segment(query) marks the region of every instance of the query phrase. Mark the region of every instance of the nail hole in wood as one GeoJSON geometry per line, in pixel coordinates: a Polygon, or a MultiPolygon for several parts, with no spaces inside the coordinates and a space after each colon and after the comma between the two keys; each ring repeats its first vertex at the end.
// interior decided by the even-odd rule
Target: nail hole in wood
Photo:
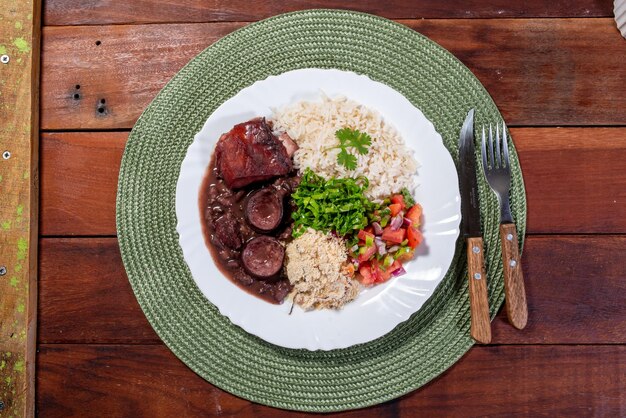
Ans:
{"type": "Polygon", "coordinates": [[[99,107],[98,110],[99,113],[103,113],[105,112],[105,108],[103,107],[99,107]]]}
{"type": "Polygon", "coordinates": [[[78,90],[82,87],[78,84],[75,86],[76,90],[78,90]]]}
{"type": "Polygon", "coordinates": [[[96,46],[100,46],[101,45],[101,41],[99,40],[98,40],[95,42],[96,46]]]}
{"type": "Polygon", "coordinates": [[[73,98],[77,100],[80,99],[80,95],[77,93],[76,92],[73,96],[73,98]]]}
{"type": "Polygon", "coordinates": [[[100,100],[101,105],[102,104],[105,104],[106,102],[106,101],[104,98],[100,100]]]}

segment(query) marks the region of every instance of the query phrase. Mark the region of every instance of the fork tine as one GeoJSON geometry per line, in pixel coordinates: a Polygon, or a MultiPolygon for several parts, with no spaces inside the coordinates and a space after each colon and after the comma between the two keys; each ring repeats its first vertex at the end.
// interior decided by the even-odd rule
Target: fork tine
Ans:
{"type": "Polygon", "coordinates": [[[492,126],[490,123],[489,130],[489,157],[491,168],[495,168],[494,148],[493,145],[493,137],[492,126]]]}
{"type": "Polygon", "coordinates": [[[508,147],[508,137],[506,133],[506,126],[503,120],[502,124],[503,126],[502,137],[503,147],[504,159],[504,163],[508,168],[510,164],[509,156],[508,147]]]}
{"type": "Polygon", "coordinates": [[[485,133],[485,129],[483,125],[482,129],[481,148],[481,152],[483,164],[483,170],[485,171],[488,169],[487,160],[486,142],[485,133]]]}
{"type": "Polygon", "coordinates": [[[496,145],[496,158],[497,166],[498,168],[502,168],[501,154],[500,137],[499,128],[499,124],[497,124],[496,127],[496,137],[495,141],[496,145]]]}

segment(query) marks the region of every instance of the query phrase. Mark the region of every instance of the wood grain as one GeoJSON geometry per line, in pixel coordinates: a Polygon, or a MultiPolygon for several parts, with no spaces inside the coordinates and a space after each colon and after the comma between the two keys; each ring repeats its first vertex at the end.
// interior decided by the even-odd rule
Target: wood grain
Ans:
{"type": "Polygon", "coordinates": [[[626,236],[530,236],[526,241],[522,259],[528,305],[528,323],[524,330],[517,330],[508,323],[506,312],[502,310],[492,323],[493,344],[580,344],[607,343],[626,344],[626,306],[623,302],[626,291],[626,258],[618,256],[626,253],[626,236]]]}
{"type": "Polygon", "coordinates": [[[626,97],[623,93],[626,82],[626,66],[620,64],[626,61],[626,49],[620,34],[615,32],[615,23],[613,19],[527,19],[514,20],[499,19],[495,20],[463,20],[453,21],[428,20],[401,22],[434,40],[454,54],[476,75],[495,101],[508,126],[522,125],[545,126],[584,125],[624,125],[626,121],[626,97]],[[615,109],[616,105],[623,108],[615,109]]]}
{"type": "Polygon", "coordinates": [[[481,237],[471,237],[466,240],[466,249],[468,269],[468,281],[470,305],[471,325],[470,332],[472,337],[477,343],[486,344],[490,343],[492,337],[491,333],[490,310],[488,296],[486,276],[485,271],[483,241],[481,237]]]}
{"type": "Polygon", "coordinates": [[[213,24],[182,24],[127,26],[67,27],[45,27],[43,34],[42,71],[42,128],[54,130],[131,128],[140,114],[169,79],[193,57],[215,41],[243,25],[242,23],[217,23],[213,24]]]}
{"type": "Polygon", "coordinates": [[[133,293],[123,267],[116,239],[96,238],[83,240],[69,239],[43,239],[40,244],[40,266],[39,341],[51,342],[79,341],[83,343],[99,342],[156,343],[160,341],[141,310],[133,293]]]}
{"type": "MultiPolygon", "coordinates": [[[[492,323],[493,344],[602,344],[626,344],[626,307],[623,296],[626,292],[626,258],[615,255],[626,253],[626,236],[529,236],[526,242],[522,260],[525,277],[529,311],[529,322],[522,332],[509,325],[504,309],[492,323]]],[[[138,306],[127,279],[120,257],[116,239],[111,238],[43,238],[40,244],[40,318],[39,343],[79,343],[88,342],[111,343],[154,343],[159,341],[138,306]]]]}
{"type": "Polygon", "coordinates": [[[331,8],[348,9],[371,13],[390,18],[461,18],[552,17],[603,17],[612,16],[612,2],[608,0],[590,2],[581,0],[564,2],[546,2],[537,0],[520,2],[501,0],[487,2],[475,0],[466,1],[454,0],[443,2],[436,0],[423,0],[417,3],[405,0],[390,0],[385,2],[369,1],[311,0],[279,1],[274,0],[255,3],[253,7],[249,1],[239,0],[228,1],[220,0],[208,2],[200,0],[136,0],[132,1],[48,0],[45,4],[45,25],[90,25],[169,22],[254,21],[281,13],[314,8],[331,8]]]}
{"type": "Polygon", "coordinates": [[[574,232],[597,233],[626,233],[626,173],[623,168],[626,160],[626,128],[570,129],[536,129],[512,130],[512,136],[518,149],[527,195],[527,211],[528,231],[534,233],[553,233],[574,232]]]}
{"type": "Polygon", "coordinates": [[[3,59],[0,65],[0,255],[0,377],[0,412],[5,416],[32,416],[34,412],[37,284],[38,186],[39,73],[39,60],[41,25],[41,2],[37,0],[24,0],[0,7],[0,54],[3,59]]]}
{"type": "MultiPolygon", "coordinates": [[[[484,85],[502,111],[508,125],[626,125],[626,95],[623,88],[626,83],[626,49],[612,18],[595,19],[462,19],[404,20],[400,22],[429,37],[449,50],[468,66],[484,85]]],[[[47,130],[131,128],[142,111],[171,77],[194,56],[217,39],[244,25],[240,23],[204,23],[200,24],[171,24],[62,27],[47,27],[44,31],[42,93],[42,127],[47,130]]]]}
{"type": "MultiPolygon", "coordinates": [[[[626,346],[497,346],[476,346],[444,374],[421,389],[396,400],[364,410],[350,411],[326,416],[359,417],[363,416],[390,417],[440,416],[453,417],[482,416],[622,416],[626,408],[626,382],[623,378],[626,361],[626,346]]],[[[109,417],[200,416],[304,417],[309,415],[274,409],[249,402],[229,394],[207,383],[185,366],[164,346],[41,345],[38,360],[38,384],[37,405],[39,417],[92,416],[105,416],[109,417]]]]}
{"type": "Polygon", "coordinates": [[[515,224],[501,224],[499,237],[501,242],[505,292],[505,306],[509,322],[518,329],[522,329],[526,326],[528,317],[527,304],[521,261],[519,253],[517,232],[515,224]]]}
{"type": "MultiPolygon", "coordinates": [[[[511,133],[519,152],[528,199],[528,233],[626,233],[626,172],[622,169],[626,156],[626,128],[513,128],[511,133]]],[[[127,133],[115,132],[111,133],[46,133],[42,135],[41,144],[42,153],[41,162],[42,191],[41,196],[41,231],[43,235],[115,235],[115,199],[119,166],[127,133]]]]}
{"type": "Polygon", "coordinates": [[[43,234],[52,235],[72,235],[76,234],[103,235],[116,234],[115,209],[118,173],[128,133],[109,133],[105,134],[91,133],[50,133],[43,136],[41,144],[42,155],[41,160],[41,205],[42,209],[41,228],[43,234]]]}

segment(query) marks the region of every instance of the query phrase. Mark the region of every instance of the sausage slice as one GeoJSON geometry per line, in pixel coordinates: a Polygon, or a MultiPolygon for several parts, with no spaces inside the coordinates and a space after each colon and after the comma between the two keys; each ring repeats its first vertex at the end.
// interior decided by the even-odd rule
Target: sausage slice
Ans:
{"type": "Polygon", "coordinates": [[[241,258],[242,264],[245,270],[250,274],[260,279],[270,279],[277,275],[282,269],[285,253],[284,247],[274,238],[266,236],[258,236],[247,243],[242,251],[241,258]]]}
{"type": "Polygon", "coordinates": [[[261,233],[268,233],[274,230],[281,224],[283,217],[283,203],[282,196],[272,187],[259,190],[253,193],[248,200],[245,209],[245,216],[248,223],[256,230],[261,233]]]}

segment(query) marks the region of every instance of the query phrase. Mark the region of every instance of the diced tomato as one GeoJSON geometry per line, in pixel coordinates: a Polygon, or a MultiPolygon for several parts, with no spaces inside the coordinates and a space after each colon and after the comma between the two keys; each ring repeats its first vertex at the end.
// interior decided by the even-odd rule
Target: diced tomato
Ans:
{"type": "Polygon", "coordinates": [[[375,236],[372,228],[372,231],[367,231],[367,227],[366,230],[359,230],[357,236],[360,240],[367,241],[367,236],[371,237],[371,239],[374,239],[375,236]]]}
{"type": "Polygon", "coordinates": [[[367,285],[382,283],[388,281],[396,270],[402,268],[402,264],[396,259],[393,264],[385,269],[383,269],[379,261],[374,259],[370,262],[365,262],[360,265],[359,270],[360,275],[359,280],[362,284],[367,285]]]}
{"type": "Polygon", "coordinates": [[[395,216],[402,211],[402,205],[398,203],[394,203],[394,204],[389,205],[390,213],[391,211],[391,216],[395,216]]]}
{"type": "Polygon", "coordinates": [[[392,277],[394,272],[399,269],[403,267],[400,261],[396,260],[394,260],[393,264],[386,269],[383,273],[382,276],[383,282],[387,281],[388,280],[392,277]]]}
{"type": "Polygon", "coordinates": [[[373,226],[369,225],[363,230],[366,232],[370,234],[374,234],[374,231],[373,226]]]}
{"type": "Polygon", "coordinates": [[[359,281],[364,285],[369,285],[374,284],[376,278],[373,275],[371,269],[371,265],[368,261],[364,263],[360,264],[359,271],[360,276],[359,277],[359,281]]]}
{"type": "Polygon", "coordinates": [[[395,271],[400,269],[402,268],[402,264],[400,261],[396,260],[395,259],[393,263],[388,269],[389,272],[390,270],[390,273],[394,273],[395,271]]]}
{"type": "Polygon", "coordinates": [[[368,260],[376,253],[377,249],[376,245],[372,245],[368,247],[362,247],[359,249],[358,262],[360,263],[364,262],[368,260]],[[361,248],[365,248],[365,252],[361,253],[361,248]]]}
{"type": "Polygon", "coordinates": [[[381,283],[385,281],[384,276],[385,272],[382,269],[378,260],[374,259],[373,259],[371,263],[371,273],[374,279],[374,283],[381,283]]]}
{"type": "Polygon", "coordinates": [[[371,263],[370,271],[375,283],[383,283],[387,281],[391,278],[393,273],[397,270],[403,266],[399,261],[395,260],[392,265],[386,268],[383,268],[378,260],[374,259],[371,263]]]}
{"type": "Polygon", "coordinates": [[[407,218],[412,221],[412,226],[417,227],[420,225],[420,218],[422,214],[422,206],[418,203],[417,203],[409,209],[405,216],[407,218]]]}
{"type": "Polygon", "coordinates": [[[391,278],[391,272],[388,267],[386,270],[379,269],[380,273],[380,274],[378,278],[377,279],[376,283],[383,283],[387,281],[391,278]]]}
{"type": "Polygon", "coordinates": [[[406,204],[405,204],[403,195],[399,194],[398,194],[391,196],[391,200],[392,204],[400,204],[401,206],[401,210],[403,210],[406,208],[406,204]]]}
{"type": "Polygon", "coordinates": [[[408,227],[407,232],[408,246],[413,249],[414,249],[418,246],[419,246],[423,239],[423,235],[422,234],[417,228],[412,225],[408,227]]]}
{"type": "Polygon", "coordinates": [[[389,242],[397,244],[403,243],[401,242],[405,240],[406,230],[407,229],[401,228],[395,231],[391,230],[390,225],[383,230],[382,239],[389,242]]]}

